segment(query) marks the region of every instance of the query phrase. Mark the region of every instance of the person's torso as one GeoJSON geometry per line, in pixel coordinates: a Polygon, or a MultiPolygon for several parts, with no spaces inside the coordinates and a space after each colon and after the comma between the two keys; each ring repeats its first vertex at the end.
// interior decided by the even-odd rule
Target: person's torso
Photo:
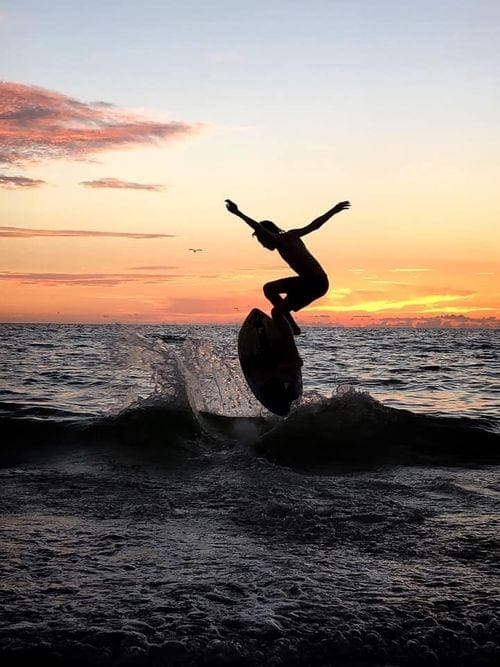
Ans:
{"type": "Polygon", "coordinates": [[[289,232],[285,232],[277,245],[277,249],[280,255],[298,275],[307,277],[320,278],[326,277],[326,273],[318,262],[308,250],[302,240],[299,236],[289,232]]]}

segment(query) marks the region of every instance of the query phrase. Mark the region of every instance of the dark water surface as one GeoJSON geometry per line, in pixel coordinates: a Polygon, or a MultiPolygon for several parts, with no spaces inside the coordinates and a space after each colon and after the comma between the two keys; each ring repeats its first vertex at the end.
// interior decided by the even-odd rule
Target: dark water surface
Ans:
{"type": "Polygon", "coordinates": [[[43,657],[57,665],[487,665],[499,662],[499,607],[499,351],[498,332],[457,330],[391,330],[307,329],[298,342],[304,362],[304,399],[284,421],[263,411],[247,390],[235,357],[236,329],[228,327],[162,327],[2,325],[0,364],[0,481],[0,655],[3,664],[38,664],[43,657]]]}

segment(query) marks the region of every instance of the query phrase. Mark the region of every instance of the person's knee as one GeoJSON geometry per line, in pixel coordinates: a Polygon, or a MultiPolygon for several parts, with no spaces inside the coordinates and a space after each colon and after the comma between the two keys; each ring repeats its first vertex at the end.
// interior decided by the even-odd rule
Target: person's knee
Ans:
{"type": "Polygon", "coordinates": [[[272,283],[265,283],[263,286],[263,292],[266,298],[269,300],[276,298],[277,294],[272,283]]]}

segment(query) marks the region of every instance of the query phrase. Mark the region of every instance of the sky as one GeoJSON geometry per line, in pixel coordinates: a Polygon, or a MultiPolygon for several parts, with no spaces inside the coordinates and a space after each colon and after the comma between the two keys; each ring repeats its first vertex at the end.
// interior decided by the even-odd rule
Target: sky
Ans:
{"type": "Polygon", "coordinates": [[[498,327],[500,322],[500,197],[500,105],[498,32],[500,5],[497,0],[418,0],[412,3],[395,0],[262,0],[134,1],[0,1],[0,322],[238,323],[253,306],[268,309],[261,285],[292,273],[277,254],[262,248],[244,222],[226,212],[223,199],[230,198],[254,220],[270,219],[284,229],[300,228],[343,199],[353,205],[304,240],[330,276],[330,292],[296,315],[299,323],[308,325],[367,326],[498,327]]]}

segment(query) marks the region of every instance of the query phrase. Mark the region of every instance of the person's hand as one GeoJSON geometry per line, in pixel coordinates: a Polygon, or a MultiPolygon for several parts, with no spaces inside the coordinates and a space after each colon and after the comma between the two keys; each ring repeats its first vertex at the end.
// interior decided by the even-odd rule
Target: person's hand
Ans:
{"type": "Polygon", "coordinates": [[[344,202],[339,202],[334,208],[334,212],[337,213],[349,208],[350,208],[351,205],[349,201],[342,201],[344,202]]]}
{"type": "Polygon", "coordinates": [[[228,211],[234,214],[236,214],[239,212],[238,209],[237,205],[235,203],[228,199],[225,200],[226,207],[228,211]]]}

